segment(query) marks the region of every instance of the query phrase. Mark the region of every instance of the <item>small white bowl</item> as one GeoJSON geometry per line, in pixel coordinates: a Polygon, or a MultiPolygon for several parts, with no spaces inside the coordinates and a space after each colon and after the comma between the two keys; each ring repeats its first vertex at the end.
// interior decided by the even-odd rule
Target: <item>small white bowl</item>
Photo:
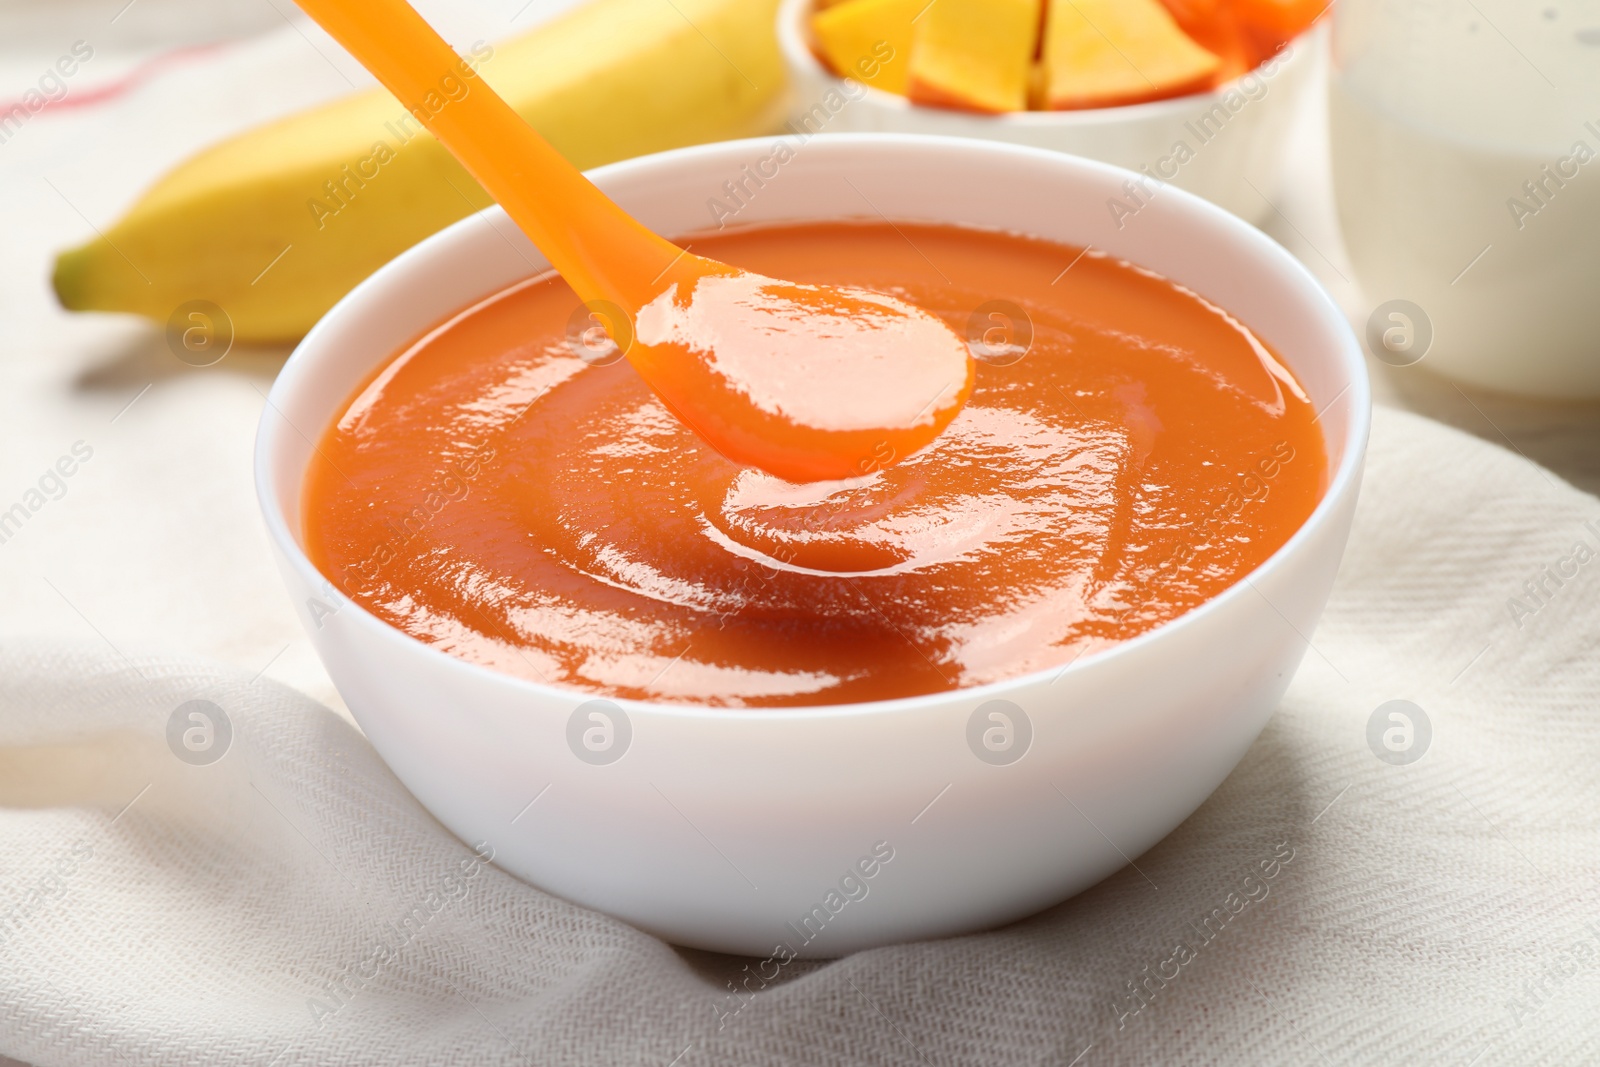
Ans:
{"type": "Polygon", "coordinates": [[[1200,195],[1253,222],[1268,217],[1285,158],[1286,136],[1307,90],[1316,83],[1317,59],[1326,43],[1320,26],[1299,36],[1264,66],[1213,91],[1123,107],[1061,111],[1030,111],[991,115],[914,104],[908,98],[837,78],[812,52],[809,22],[815,0],[783,0],[777,18],[777,38],[791,78],[791,132],[891,132],[970,137],[1032,146],[1080,155],[1145,173],[1200,195]]]}
{"type": "MultiPolygon", "coordinates": [[[[1304,268],[1278,245],[1232,215],[1182,191],[1166,190],[1119,230],[1102,209],[1127,172],[1054,152],[962,139],[866,134],[815,139],[764,183],[740,221],[831,219],[868,215],[863,196],[905,218],[1004,229],[1097,248],[1162,273],[1234,313],[1280,351],[1324,414],[1330,488],[1305,526],[1248,578],[1181,618],[1071,666],[966,690],[867,704],[744,710],[619,701],[632,737],[612,736],[622,758],[599,765],[568,739],[595,722],[581,709],[594,695],[534,683],[466,663],[405,635],[340,596],[300,547],[302,484],[313,445],[362,379],[429,326],[525,276],[545,261],[496,208],[460,222],[398,257],[352,291],[305,338],[276,380],[257,438],[256,475],[264,516],[287,586],[329,673],[378,752],[424,805],[467,843],[487,842],[497,864],[540,887],[683,945],[766,957],[780,944],[802,956],[831,956],[878,944],[983,929],[1030,914],[1102,879],[1166,835],[1216,788],[1262,729],[1300,660],[1335,578],[1354,508],[1368,427],[1369,390],[1360,349],[1342,314],[1304,268]],[[996,699],[1014,703],[1013,748],[996,756],[968,739],[1002,723],[989,717],[996,699]]],[[[765,140],[704,145],[620,163],[592,172],[595,182],[650,227],[670,235],[703,227],[705,199],[771,149],[765,140]]]]}

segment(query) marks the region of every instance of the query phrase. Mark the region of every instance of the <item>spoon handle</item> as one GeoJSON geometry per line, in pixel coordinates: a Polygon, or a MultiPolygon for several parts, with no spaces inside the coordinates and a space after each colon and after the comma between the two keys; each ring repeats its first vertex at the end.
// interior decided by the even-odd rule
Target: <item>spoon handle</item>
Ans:
{"type": "Polygon", "coordinates": [[[297,0],[299,6],[361,63],[462,163],[543,253],[581,300],[609,299],[632,313],[655,295],[649,286],[681,253],[681,249],[650,231],[608,198],[522,118],[447,44],[406,0],[297,0]]]}

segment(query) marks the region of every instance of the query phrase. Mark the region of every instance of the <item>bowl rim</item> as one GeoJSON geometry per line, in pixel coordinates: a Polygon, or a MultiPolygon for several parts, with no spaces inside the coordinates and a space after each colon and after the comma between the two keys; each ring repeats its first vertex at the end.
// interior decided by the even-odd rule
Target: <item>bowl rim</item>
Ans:
{"type": "Polygon", "coordinates": [[[780,50],[789,68],[823,79],[840,92],[848,81],[858,102],[869,102],[879,109],[906,114],[928,114],[953,123],[989,124],[1017,129],[1109,125],[1123,122],[1161,119],[1189,114],[1189,108],[1207,101],[1218,102],[1273,57],[1290,64],[1300,61],[1313,36],[1320,32],[1322,23],[1320,19],[1281,46],[1279,52],[1238,77],[1209,90],[1133,104],[1110,107],[1055,110],[1026,110],[994,114],[918,104],[901,95],[881,90],[862,82],[840,77],[820,61],[808,44],[803,21],[816,0],[781,0],[776,21],[776,33],[780,50]]]}
{"type": "MultiPolygon", "coordinates": [[[[977,685],[884,700],[778,707],[729,707],[632,699],[528,679],[457,657],[424,642],[368,612],[308,559],[273,489],[272,464],[288,417],[276,417],[320,353],[332,322],[353,306],[380,298],[392,276],[423,263],[451,242],[463,240],[469,227],[510,221],[498,204],[466,216],[410,247],[367,277],[336,303],[296,346],[275,379],[263,406],[252,453],[257,498],[271,540],[310,588],[338,589],[341,616],[351,611],[359,625],[375,629],[379,637],[495,684],[520,688],[537,698],[565,701],[611,700],[632,716],[660,719],[714,719],[741,722],[832,719],[920,712],[947,705],[993,699],[1051,678],[1102,670],[1180,632],[1193,628],[1253,590],[1257,581],[1282,569],[1358,490],[1371,423],[1371,387],[1363,352],[1345,315],[1309,269],[1271,237],[1213,203],[1177,187],[1167,185],[1163,194],[1186,210],[1210,216],[1233,233],[1236,240],[1279,263],[1291,285],[1322,310],[1339,335],[1336,350],[1346,386],[1322,407],[1317,420],[1345,400],[1345,450],[1316,507],[1295,532],[1262,563],[1201,604],[1132,638],[1051,667],[977,685]]],[[[1105,173],[1106,177],[1136,176],[1124,168],[1049,149],[958,136],[890,133],[820,134],[813,143],[900,145],[937,151],[996,153],[1105,173]]],[[[723,155],[740,159],[769,140],[759,137],[689,146],[620,161],[586,172],[594,181],[671,162],[723,155]]]]}

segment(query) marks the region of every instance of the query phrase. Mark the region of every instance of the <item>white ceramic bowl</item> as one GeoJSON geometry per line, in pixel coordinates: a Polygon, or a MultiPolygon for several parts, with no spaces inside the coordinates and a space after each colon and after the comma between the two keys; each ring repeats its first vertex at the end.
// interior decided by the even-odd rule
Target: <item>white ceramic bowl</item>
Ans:
{"type": "Polygon", "coordinates": [[[1259,69],[1212,92],[1122,107],[1065,111],[1032,111],[993,116],[913,104],[904,97],[839,79],[816,56],[810,46],[809,19],[815,0],[782,0],[777,23],[779,45],[789,71],[792,89],[789,137],[811,132],[891,132],[974,137],[1068,152],[1150,174],[1206,198],[1253,222],[1268,217],[1284,160],[1286,136],[1306,91],[1318,83],[1317,69],[1325,44],[1324,31],[1317,27],[1289,43],[1283,53],[1259,69]]]}
{"type": "MultiPolygon", "coordinates": [[[[865,135],[815,139],[752,200],[748,221],[831,219],[863,215],[862,195],[900,217],[1012,230],[1096,247],[1162,273],[1234,313],[1280,351],[1320,409],[1329,451],[1329,490],[1305,526],[1250,577],[1178,620],[1068,667],[967,690],[868,704],[791,709],[732,710],[620,701],[632,731],[620,760],[596,766],[569,748],[569,720],[592,695],[533,683],[460,661],[409,637],[340,597],[300,548],[302,482],[312,445],[364,377],[431,324],[521,278],[543,260],[496,208],[458,223],[400,256],[357,287],[307,335],[277,379],[258,434],[256,465],[260,502],[289,591],[332,678],[379,753],[424,805],[464,841],[492,846],[495,863],[540,887],[684,945],[765,956],[784,943],[801,955],[830,956],[877,944],[981,929],[1024,916],[1097,882],[1170,832],[1223,780],[1264,725],[1297,666],[1335,577],[1355,503],[1368,426],[1369,392],[1360,350],[1340,312],[1300,263],[1255,229],[1201,199],[1170,189],[1119,230],[1102,208],[1126,172],[1055,152],[961,139],[865,135]],[[979,758],[967,740],[975,712],[997,698],[1021,707],[1033,734],[1016,761],[1000,766],[979,758]],[[893,859],[868,862],[874,876],[846,875],[875,848],[893,859]]],[[[747,140],[687,148],[595,170],[594,181],[649,226],[670,235],[702,226],[704,199],[769,145],[747,140]]]]}

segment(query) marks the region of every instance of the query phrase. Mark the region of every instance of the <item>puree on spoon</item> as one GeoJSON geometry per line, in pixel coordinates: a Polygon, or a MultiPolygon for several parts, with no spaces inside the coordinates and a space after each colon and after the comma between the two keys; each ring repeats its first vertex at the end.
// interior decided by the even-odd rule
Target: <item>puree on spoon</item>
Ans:
{"type": "Polygon", "coordinates": [[[1016,363],[980,366],[969,403],[934,443],[908,456],[880,449],[853,478],[796,485],[728,461],[677,420],[627,363],[591,367],[565,341],[573,294],[549,273],[497,294],[426,333],[376,372],[323,435],[306,477],[303,537],[310,559],[358,604],[406,633],[460,658],[534,680],[610,696],[716,705],[811,705],[894,698],[980,684],[1065,664],[1175,618],[1239,580],[1280,547],[1309,516],[1326,486],[1326,455],[1311,406],[1293,377],[1247,327],[1196,295],[1138,267],[1046,241],[950,226],[844,222],[747,228],[691,237],[696,248],[753,272],[895,295],[964,330],[976,307],[1005,298],[1032,319],[1033,344],[1016,363]]]}

